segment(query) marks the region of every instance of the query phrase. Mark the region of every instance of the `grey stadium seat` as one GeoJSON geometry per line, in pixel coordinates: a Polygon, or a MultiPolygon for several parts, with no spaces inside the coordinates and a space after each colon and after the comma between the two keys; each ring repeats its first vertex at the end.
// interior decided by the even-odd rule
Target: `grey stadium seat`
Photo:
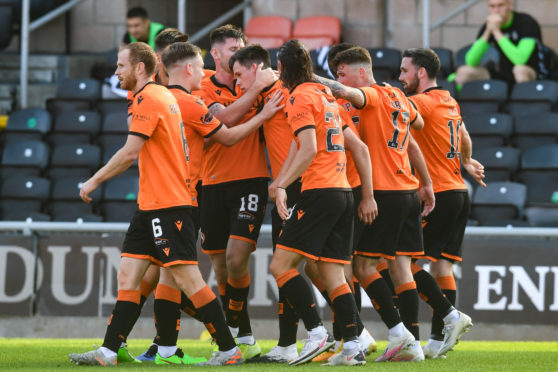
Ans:
{"type": "Polygon", "coordinates": [[[485,113],[472,116],[464,120],[464,122],[473,142],[473,148],[475,149],[491,147],[497,147],[507,145],[510,141],[511,136],[513,132],[513,119],[511,115],[498,113],[489,114],[485,113]]]}
{"type": "Polygon", "coordinates": [[[137,197],[139,189],[139,181],[138,177],[128,177],[120,176],[108,181],[105,186],[103,194],[103,201],[100,208],[105,218],[105,221],[112,222],[129,222],[137,209],[137,197]]]}
{"type": "Polygon", "coordinates": [[[39,176],[42,170],[47,166],[49,157],[49,148],[45,143],[38,141],[22,141],[18,142],[8,143],[4,145],[2,157],[2,168],[0,169],[0,173],[3,179],[12,176],[22,175],[33,176],[39,176]]]}
{"type": "Polygon", "coordinates": [[[522,150],[549,144],[558,144],[558,113],[550,112],[542,112],[529,115],[515,115],[514,118],[515,127],[513,141],[514,146],[522,150]]]}
{"type": "Polygon", "coordinates": [[[42,203],[48,199],[50,191],[50,180],[38,177],[17,176],[3,179],[0,191],[0,209],[4,215],[17,211],[28,213],[40,213],[42,209],[42,203]]]}
{"type": "Polygon", "coordinates": [[[3,142],[8,142],[30,140],[36,140],[40,141],[45,134],[51,130],[51,118],[48,112],[41,108],[29,108],[14,112],[9,115],[8,121],[6,127],[3,132],[3,142]]]}
{"type": "Polygon", "coordinates": [[[472,216],[475,220],[479,221],[481,225],[489,225],[491,221],[521,219],[523,215],[523,210],[526,201],[527,187],[519,183],[507,182],[496,182],[494,183],[488,183],[486,188],[480,187],[476,190],[472,206],[472,216]]]}
{"type": "Polygon", "coordinates": [[[522,182],[528,186],[528,195],[527,200],[530,206],[545,206],[554,204],[553,198],[558,191],[558,144],[547,145],[531,148],[524,151],[521,157],[521,169],[517,176],[518,181],[522,182]]]}
{"type": "Polygon", "coordinates": [[[534,114],[551,111],[558,104],[558,82],[547,80],[537,80],[523,83],[515,84],[510,95],[509,103],[506,106],[506,111],[513,114],[534,114]]]}
{"type": "Polygon", "coordinates": [[[390,48],[370,48],[368,50],[372,59],[373,70],[376,81],[381,82],[389,80],[398,79],[401,61],[401,50],[390,48]]]}
{"type": "Polygon", "coordinates": [[[80,175],[88,176],[98,169],[100,165],[101,151],[98,146],[87,144],[66,144],[57,146],[53,150],[50,165],[48,171],[49,176],[52,178],[61,178],[65,175],[71,176],[69,175],[76,176],[76,169],[80,169],[84,172],[80,175]]]}
{"type": "Polygon", "coordinates": [[[494,113],[499,111],[501,105],[506,101],[508,94],[508,86],[506,82],[498,80],[477,80],[463,84],[462,90],[457,94],[462,116],[465,117],[472,115],[483,113],[494,113]]]}
{"type": "Polygon", "coordinates": [[[490,182],[503,182],[512,180],[519,167],[520,156],[520,152],[518,149],[506,147],[497,147],[493,148],[487,148],[479,149],[474,151],[473,158],[479,161],[485,168],[485,183],[490,182]]]}

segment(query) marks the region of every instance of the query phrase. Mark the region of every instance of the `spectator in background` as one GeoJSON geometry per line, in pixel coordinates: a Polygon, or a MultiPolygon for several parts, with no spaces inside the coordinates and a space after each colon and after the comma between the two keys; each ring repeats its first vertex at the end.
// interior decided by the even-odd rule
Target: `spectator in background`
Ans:
{"type": "Polygon", "coordinates": [[[511,0],[488,0],[489,15],[487,17],[486,22],[479,31],[477,39],[466,54],[465,60],[466,64],[458,68],[455,77],[455,81],[459,86],[469,81],[483,79],[498,79],[507,81],[509,85],[537,79],[541,71],[541,65],[542,40],[540,26],[534,18],[527,14],[513,11],[513,4],[511,0]],[[500,52],[499,64],[494,71],[490,71],[486,68],[479,66],[480,61],[491,45],[500,52]]]}
{"type": "Polygon", "coordinates": [[[123,36],[123,44],[127,44],[139,41],[145,42],[155,50],[155,38],[165,27],[163,24],[152,22],[149,18],[147,11],[141,7],[135,7],[128,10],[126,20],[127,33],[123,36]]]}

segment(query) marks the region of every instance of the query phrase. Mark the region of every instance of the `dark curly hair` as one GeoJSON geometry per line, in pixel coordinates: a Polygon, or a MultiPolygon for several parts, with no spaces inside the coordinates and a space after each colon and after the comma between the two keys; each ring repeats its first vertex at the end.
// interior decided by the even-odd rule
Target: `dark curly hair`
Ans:
{"type": "Polygon", "coordinates": [[[290,90],[294,89],[296,86],[305,82],[313,81],[313,67],[310,55],[305,46],[298,39],[291,39],[281,46],[278,53],[278,60],[281,64],[280,80],[282,80],[286,88],[290,90]]]}

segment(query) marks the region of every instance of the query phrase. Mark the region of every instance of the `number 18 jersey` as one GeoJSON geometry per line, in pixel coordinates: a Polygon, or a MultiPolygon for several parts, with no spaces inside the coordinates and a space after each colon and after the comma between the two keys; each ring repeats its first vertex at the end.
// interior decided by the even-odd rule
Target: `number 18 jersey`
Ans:
{"type": "Polygon", "coordinates": [[[444,191],[466,189],[460,170],[461,167],[459,153],[461,141],[460,134],[460,128],[462,120],[457,102],[450,95],[448,91],[435,87],[427,90],[410,98],[424,119],[425,124],[423,129],[419,131],[411,131],[421,149],[431,176],[435,193],[444,191]]]}
{"type": "Polygon", "coordinates": [[[303,130],[313,128],[316,132],[317,154],[311,163],[302,175],[302,191],[313,189],[342,189],[351,190],[346,175],[346,158],[340,117],[337,103],[328,87],[316,83],[304,83],[297,86],[291,93],[287,100],[285,110],[287,118],[295,137],[303,130]]]}
{"type": "Polygon", "coordinates": [[[375,84],[370,87],[360,88],[365,96],[365,102],[359,113],[359,124],[358,128],[361,139],[369,148],[373,173],[373,190],[388,191],[399,191],[414,190],[418,188],[418,181],[412,173],[407,151],[410,136],[409,127],[417,119],[417,111],[400,90],[389,85],[375,84]]]}

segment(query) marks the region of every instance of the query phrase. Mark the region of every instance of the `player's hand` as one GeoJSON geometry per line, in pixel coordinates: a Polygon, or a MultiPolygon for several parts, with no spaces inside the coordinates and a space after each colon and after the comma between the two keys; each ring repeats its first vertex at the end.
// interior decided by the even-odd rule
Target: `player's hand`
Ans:
{"type": "Polygon", "coordinates": [[[276,202],[277,211],[282,220],[286,220],[288,218],[287,197],[286,190],[282,188],[277,187],[276,189],[275,204],[276,202]]]}
{"type": "Polygon", "coordinates": [[[488,30],[494,31],[498,30],[502,25],[503,21],[503,19],[500,15],[496,14],[491,14],[487,16],[486,22],[486,26],[488,30]]]}
{"type": "Polygon", "coordinates": [[[378,214],[378,210],[376,202],[374,198],[370,198],[362,199],[359,205],[358,210],[358,214],[359,218],[364,224],[369,225],[374,221],[378,214]]]}
{"type": "Polygon", "coordinates": [[[275,202],[276,199],[277,187],[276,181],[273,181],[268,187],[268,198],[275,202]]]}
{"type": "Polygon", "coordinates": [[[87,203],[91,203],[92,199],[89,195],[93,192],[98,188],[99,184],[94,178],[90,178],[89,180],[82,184],[82,186],[80,190],[80,196],[83,201],[87,203]]]}
{"type": "Polygon", "coordinates": [[[278,80],[278,78],[275,73],[271,68],[263,68],[263,63],[260,63],[257,67],[256,71],[255,82],[254,82],[258,88],[260,90],[264,89],[278,80]]]}
{"type": "Polygon", "coordinates": [[[285,104],[282,104],[284,97],[280,90],[276,90],[273,94],[269,101],[265,103],[264,107],[260,113],[260,114],[265,121],[270,119],[274,116],[276,112],[284,108],[285,104]]]}
{"type": "Polygon", "coordinates": [[[435,198],[433,190],[432,185],[427,185],[418,190],[418,194],[419,198],[423,204],[423,208],[421,216],[425,217],[432,212],[435,207],[435,198]]]}
{"type": "Polygon", "coordinates": [[[468,173],[482,186],[485,187],[487,186],[483,180],[485,177],[484,171],[484,167],[481,163],[476,160],[471,158],[471,159],[465,162],[464,160],[463,165],[463,166],[468,173]]]}

